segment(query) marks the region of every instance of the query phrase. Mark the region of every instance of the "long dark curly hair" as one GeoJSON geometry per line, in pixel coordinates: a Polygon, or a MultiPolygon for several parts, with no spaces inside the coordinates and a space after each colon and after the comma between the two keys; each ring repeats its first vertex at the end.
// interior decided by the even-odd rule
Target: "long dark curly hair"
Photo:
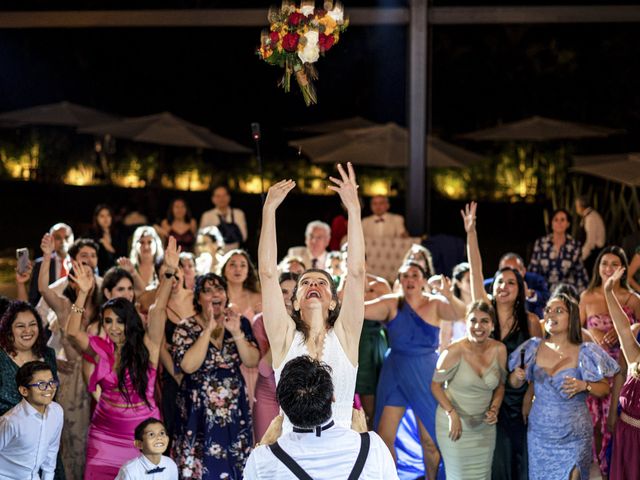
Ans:
{"type": "MultiPolygon", "coordinates": [[[[295,300],[300,282],[305,276],[307,274],[311,272],[318,272],[323,274],[327,279],[330,286],[332,298],[336,305],[334,309],[328,311],[327,325],[330,329],[334,326],[340,312],[340,303],[337,294],[337,286],[328,272],[320,269],[307,269],[299,278],[292,292],[292,299],[295,300]]],[[[296,329],[302,333],[305,341],[307,340],[309,333],[309,327],[302,319],[299,311],[294,308],[292,312],[291,317],[295,323],[296,329]]]]}
{"type": "Polygon", "coordinates": [[[15,340],[12,331],[12,327],[17,318],[18,314],[22,312],[30,312],[34,317],[37,323],[38,335],[32,349],[33,354],[39,357],[43,357],[47,349],[45,335],[44,337],[42,322],[40,315],[33,306],[26,302],[20,301],[12,301],[9,305],[0,319],[0,347],[9,355],[16,355],[15,344],[15,340]]]}
{"type": "Polygon", "coordinates": [[[100,328],[103,328],[103,316],[105,311],[112,310],[125,325],[125,340],[120,353],[120,361],[117,371],[118,387],[128,404],[132,404],[126,385],[126,378],[128,373],[131,383],[137,394],[143,399],[147,406],[151,406],[147,397],[149,361],[149,353],[144,343],[145,330],[142,321],[135,308],[134,304],[123,298],[117,298],[107,301],[101,308],[100,328]]]}
{"type": "MultiPolygon", "coordinates": [[[[512,333],[520,331],[524,333],[526,339],[530,338],[529,326],[528,321],[528,316],[525,307],[526,298],[524,282],[523,278],[518,271],[510,267],[503,267],[496,272],[490,289],[493,291],[493,286],[497,278],[507,271],[513,273],[516,279],[518,288],[518,292],[513,309],[514,321],[510,330],[505,337],[512,333]]],[[[498,316],[498,309],[495,297],[490,301],[496,313],[497,322],[493,337],[498,340],[502,339],[500,328],[500,324],[498,316]]]]}
{"type": "Polygon", "coordinates": [[[240,249],[233,249],[226,253],[221,262],[220,274],[226,279],[225,270],[232,257],[236,255],[240,255],[244,257],[248,265],[248,270],[247,277],[243,283],[243,289],[248,290],[254,293],[260,293],[259,281],[256,269],[247,251],[240,249]]]}

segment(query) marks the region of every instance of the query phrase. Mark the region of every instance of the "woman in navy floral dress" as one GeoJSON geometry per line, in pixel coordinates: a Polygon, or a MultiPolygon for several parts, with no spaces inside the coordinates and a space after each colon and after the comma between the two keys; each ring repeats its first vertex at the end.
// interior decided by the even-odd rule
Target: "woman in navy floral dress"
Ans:
{"type": "Polygon", "coordinates": [[[240,371],[241,364],[251,367],[258,366],[259,352],[248,320],[227,308],[226,282],[223,278],[211,273],[197,278],[193,303],[198,313],[193,317],[184,320],[176,327],[173,338],[172,354],[175,364],[184,374],[177,400],[176,432],[174,439],[174,458],[178,466],[180,479],[214,480],[223,479],[240,480],[253,443],[251,417],[244,379],[240,371]]]}
{"type": "Polygon", "coordinates": [[[572,285],[581,293],[588,285],[588,275],[581,259],[581,244],[566,233],[570,225],[569,214],[565,209],[558,209],[551,215],[551,234],[538,238],[535,242],[528,270],[543,276],[547,280],[549,291],[553,291],[558,284],[565,283],[572,285]]]}

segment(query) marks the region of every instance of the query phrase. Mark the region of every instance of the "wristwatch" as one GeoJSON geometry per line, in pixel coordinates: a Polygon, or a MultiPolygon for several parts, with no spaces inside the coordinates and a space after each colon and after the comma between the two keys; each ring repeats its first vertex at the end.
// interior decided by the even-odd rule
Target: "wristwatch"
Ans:
{"type": "Polygon", "coordinates": [[[585,389],[587,393],[591,393],[592,389],[592,387],[590,383],[588,382],[584,382],[586,383],[586,387],[585,389]]]}

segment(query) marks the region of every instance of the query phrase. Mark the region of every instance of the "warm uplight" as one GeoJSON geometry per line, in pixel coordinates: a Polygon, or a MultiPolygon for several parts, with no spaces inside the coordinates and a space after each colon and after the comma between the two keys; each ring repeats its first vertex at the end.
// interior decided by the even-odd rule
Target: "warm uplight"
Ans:
{"type": "Polygon", "coordinates": [[[28,151],[17,156],[9,156],[4,149],[0,150],[0,160],[5,170],[10,177],[15,179],[28,180],[31,178],[31,174],[37,169],[39,156],[39,145],[36,144],[28,151]]]}
{"type": "Polygon", "coordinates": [[[81,165],[81,166],[70,168],[65,175],[64,179],[64,183],[69,185],[82,186],[89,185],[93,183],[95,171],[94,167],[81,165]]]}
{"type": "Polygon", "coordinates": [[[192,191],[203,191],[208,189],[211,182],[211,175],[202,175],[198,170],[194,169],[194,170],[187,171],[176,174],[174,178],[174,187],[179,190],[192,191]]]}
{"type": "Polygon", "coordinates": [[[135,173],[130,172],[125,174],[116,174],[112,175],[112,180],[114,184],[121,187],[130,188],[142,188],[146,185],[146,181],[143,179],[141,179],[139,175],[135,173]]]}
{"type": "MultiPolygon", "coordinates": [[[[256,194],[262,193],[261,182],[260,176],[256,175],[246,177],[245,179],[240,179],[238,183],[239,190],[245,193],[249,193],[256,194]]],[[[266,192],[270,186],[270,182],[266,179],[264,179],[264,191],[266,192]]]]}
{"type": "Polygon", "coordinates": [[[465,198],[466,192],[466,182],[462,175],[457,172],[447,172],[445,173],[437,173],[434,177],[434,183],[436,190],[446,197],[452,199],[460,199],[465,198]]]}
{"type": "Polygon", "coordinates": [[[363,194],[367,196],[373,196],[378,195],[389,196],[391,192],[390,185],[388,179],[373,179],[368,182],[365,182],[363,190],[363,194]]]}

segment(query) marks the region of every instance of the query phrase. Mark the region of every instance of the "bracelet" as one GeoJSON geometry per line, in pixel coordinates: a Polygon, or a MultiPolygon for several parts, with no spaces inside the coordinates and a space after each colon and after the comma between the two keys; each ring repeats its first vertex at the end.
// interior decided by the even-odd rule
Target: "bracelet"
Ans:
{"type": "Polygon", "coordinates": [[[243,333],[237,336],[233,336],[232,339],[235,341],[242,339],[244,339],[247,337],[243,334],[245,333],[243,333]]]}
{"type": "Polygon", "coordinates": [[[72,312],[82,314],[85,312],[85,308],[77,306],[74,302],[71,306],[71,308],[72,312]]]}
{"type": "Polygon", "coordinates": [[[446,412],[447,416],[450,416],[451,413],[455,411],[455,407],[452,407],[451,409],[447,411],[446,409],[445,412],[446,412]]]}

